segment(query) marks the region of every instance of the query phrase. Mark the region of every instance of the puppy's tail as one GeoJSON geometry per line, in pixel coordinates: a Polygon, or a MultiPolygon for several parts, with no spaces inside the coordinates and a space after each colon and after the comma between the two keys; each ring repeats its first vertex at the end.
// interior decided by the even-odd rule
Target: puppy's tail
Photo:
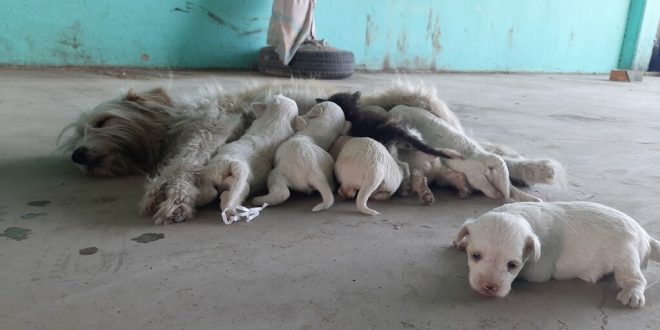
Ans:
{"type": "Polygon", "coordinates": [[[660,242],[657,240],[651,237],[649,237],[650,247],[650,253],[649,258],[655,261],[660,262],[660,242]]]}
{"type": "Polygon", "coordinates": [[[381,213],[370,208],[366,205],[369,198],[378,188],[381,184],[384,178],[384,174],[382,170],[376,170],[376,171],[369,182],[365,182],[359,190],[356,199],[356,205],[359,211],[364,214],[371,215],[377,215],[381,213]]]}

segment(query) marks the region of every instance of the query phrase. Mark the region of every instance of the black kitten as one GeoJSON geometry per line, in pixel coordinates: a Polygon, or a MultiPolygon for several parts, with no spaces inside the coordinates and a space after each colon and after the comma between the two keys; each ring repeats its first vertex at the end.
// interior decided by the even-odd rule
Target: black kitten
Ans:
{"type": "Polygon", "coordinates": [[[397,142],[406,142],[416,149],[424,153],[445,158],[459,158],[460,156],[456,151],[445,149],[437,149],[425,144],[422,140],[415,136],[397,120],[395,120],[386,114],[361,109],[359,102],[361,94],[359,91],[352,94],[348,93],[337,93],[329,97],[328,100],[320,99],[316,99],[317,103],[325,101],[330,101],[336,103],[344,112],[346,119],[351,122],[351,127],[350,136],[359,137],[369,137],[380,142],[388,147],[397,142]]]}

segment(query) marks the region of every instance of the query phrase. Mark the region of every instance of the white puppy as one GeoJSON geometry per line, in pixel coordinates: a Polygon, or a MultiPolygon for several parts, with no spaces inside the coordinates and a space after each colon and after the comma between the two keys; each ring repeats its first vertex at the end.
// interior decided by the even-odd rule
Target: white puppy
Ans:
{"type": "Polygon", "coordinates": [[[404,172],[390,153],[381,143],[370,138],[354,138],[343,136],[336,140],[330,152],[336,158],[335,167],[335,175],[340,184],[339,193],[342,197],[351,198],[356,197],[356,206],[360,212],[370,215],[376,215],[380,213],[370,208],[366,204],[370,196],[377,200],[385,200],[397,191],[404,177],[404,172]]]}
{"type": "Polygon", "coordinates": [[[321,194],[323,201],[312,209],[313,212],[324,210],[334,205],[334,198],[333,193],[335,185],[333,175],[334,158],[326,151],[337,137],[350,129],[350,123],[346,122],[342,108],[331,102],[324,102],[314,106],[308,113],[302,116],[303,121],[298,122],[296,129],[297,133],[278,148],[275,157],[275,167],[268,176],[268,194],[264,196],[253,198],[253,204],[260,205],[264,203],[276,205],[286,201],[290,195],[289,188],[307,193],[317,190],[321,194]]]}
{"type": "Polygon", "coordinates": [[[511,283],[517,276],[528,281],[539,282],[555,279],[566,279],[577,278],[594,283],[606,274],[613,273],[616,281],[621,290],[616,298],[621,302],[632,307],[641,307],[645,304],[644,291],[647,283],[640,269],[646,267],[648,259],[660,261],[660,243],[654,239],[636,222],[624,213],[603,205],[589,202],[556,202],[552,203],[513,203],[495,209],[476,219],[466,221],[454,242],[457,247],[466,249],[468,254],[469,277],[470,285],[482,294],[503,297],[510,291],[511,283]]]}
{"type": "MultiPolygon", "coordinates": [[[[235,208],[243,203],[250,192],[257,192],[265,189],[269,171],[272,167],[275,152],[279,146],[294,133],[294,122],[303,120],[298,115],[298,107],[293,100],[281,95],[275,95],[267,105],[259,103],[252,105],[256,119],[245,133],[239,140],[222,146],[203,171],[201,183],[204,186],[213,185],[221,190],[230,189],[221,193],[221,211],[229,215],[236,215],[235,208]]],[[[211,191],[208,187],[201,191],[211,191]]]]}

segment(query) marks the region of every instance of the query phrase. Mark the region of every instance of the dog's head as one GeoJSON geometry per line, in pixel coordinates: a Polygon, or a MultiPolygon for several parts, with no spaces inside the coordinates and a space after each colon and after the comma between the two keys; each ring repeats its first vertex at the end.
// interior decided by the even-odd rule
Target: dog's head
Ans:
{"type": "Polygon", "coordinates": [[[519,216],[507,213],[490,212],[478,218],[467,220],[454,241],[456,247],[467,250],[469,273],[469,281],[472,288],[484,295],[502,297],[506,296],[510,291],[512,282],[517,276],[527,261],[537,262],[541,255],[540,241],[527,221],[519,216]]]}
{"type": "Polygon", "coordinates": [[[87,173],[96,176],[119,176],[153,169],[162,155],[166,142],[168,126],[173,114],[171,106],[171,99],[163,89],[158,88],[145,93],[136,93],[131,90],[121,97],[102,103],[89,112],[83,114],[74,122],[66,126],[60,133],[60,137],[68,131],[72,130],[73,134],[67,141],[60,146],[60,150],[71,154],[71,160],[87,173]]]}
{"type": "Polygon", "coordinates": [[[319,103],[329,101],[334,103],[338,105],[344,112],[346,119],[350,120],[352,114],[358,109],[360,104],[361,92],[358,91],[354,93],[347,93],[343,92],[334,94],[327,99],[316,98],[316,102],[319,103]]]}

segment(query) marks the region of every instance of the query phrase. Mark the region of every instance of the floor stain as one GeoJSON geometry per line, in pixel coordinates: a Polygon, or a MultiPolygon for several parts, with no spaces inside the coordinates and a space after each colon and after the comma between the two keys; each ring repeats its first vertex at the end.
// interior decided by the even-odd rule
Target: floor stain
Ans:
{"type": "Polygon", "coordinates": [[[92,199],[93,203],[106,203],[113,202],[118,200],[118,198],[113,196],[102,196],[100,197],[92,199]]]}
{"type": "Polygon", "coordinates": [[[30,212],[31,213],[27,213],[20,216],[21,219],[31,219],[37,217],[46,216],[49,214],[45,212],[40,212],[36,213],[30,212]]]}
{"type": "Polygon", "coordinates": [[[79,250],[80,255],[92,255],[98,252],[100,250],[96,247],[87,247],[89,248],[84,248],[79,250]]]}
{"type": "Polygon", "coordinates": [[[139,243],[149,243],[158,240],[162,239],[166,236],[162,233],[146,233],[141,235],[138,237],[130,239],[139,243]]]}
{"type": "Polygon", "coordinates": [[[19,241],[27,239],[31,232],[31,230],[29,229],[17,227],[9,227],[11,228],[7,228],[4,232],[0,234],[0,237],[6,237],[14,240],[19,241]]]}
{"type": "Polygon", "coordinates": [[[34,200],[36,201],[31,201],[27,203],[27,205],[32,206],[42,207],[52,203],[51,201],[47,200],[34,200]]]}

